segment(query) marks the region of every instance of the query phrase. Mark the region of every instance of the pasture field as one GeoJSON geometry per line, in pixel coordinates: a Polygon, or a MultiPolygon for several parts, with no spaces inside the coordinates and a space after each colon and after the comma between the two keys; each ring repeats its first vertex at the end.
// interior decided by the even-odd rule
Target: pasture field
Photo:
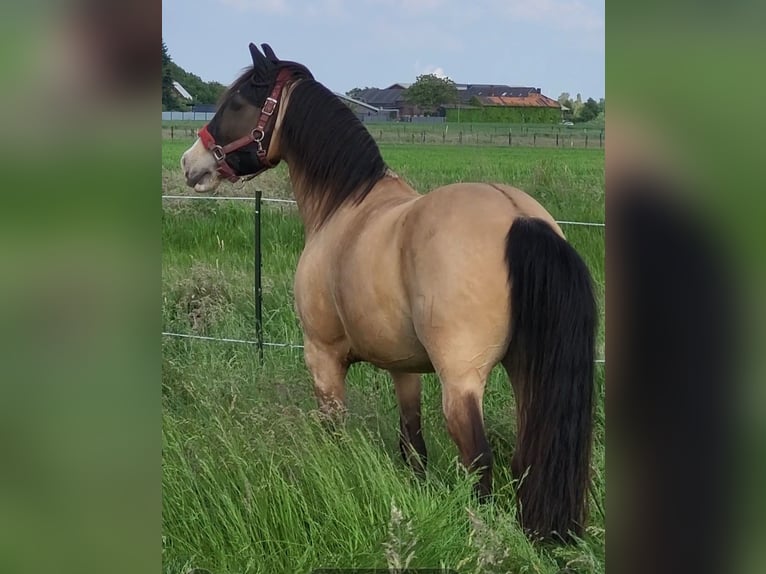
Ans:
{"type": "MultiPolygon", "coordinates": [[[[196,566],[217,574],[310,572],[315,568],[371,567],[452,568],[462,572],[604,573],[604,366],[597,368],[598,399],[589,528],[583,540],[570,547],[531,544],[514,519],[510,466],[515,434],[513,395],[502,369],[494,371],[485,393],[485,418],[489,440],[495,455],[494,502],[480,506],[471,496],[472,477],[465,474],[443,421],[439,383],[433,375],[425,375],[423,405],[424,433],[429,452],[428,478],[419,483],[401,461],[398,446],[398,413],[392,386],[386,374],[366,365],[353,365],[348,376],[348,422],[332,434],[318,424],[311,380],[299,349],[267,348],[263,367],[251,345],[163,337],[163,569],[168,574],[181,574],[196,566]]],[[[164,200],[163,205],[162,298],[163,331],[250,340],[254,338],[253,252],[253,203],[244,201],[164,200]]],[[[604,150],[388,144],[383,142],[380,149],[389,165],[419,191],[459,180],[502,182],[520,187],[539,199],[559,220],[604,221],[604,150]]],[[[264,340],[275,343],[301,343],[301,333],[292,307],[292,277],[302,247],[303,231],[294,206],[265,203],[262,214],[264,340]]],[[[564,226],[564,231],[591,268],[602,310],[604,285],[604,228],[564,226]]],[[[163,140],[162,163],[163,195],[196,195],[184,187],[178,161],[191,139],[163,140]]],[[[282,165],[239,188],[223,183],[219,195],[252,196],[257,185],[265,197],[290,198],[286,167],[282,165]]],[[[603,357],[603,311],[597,352],[603,357]]]]}

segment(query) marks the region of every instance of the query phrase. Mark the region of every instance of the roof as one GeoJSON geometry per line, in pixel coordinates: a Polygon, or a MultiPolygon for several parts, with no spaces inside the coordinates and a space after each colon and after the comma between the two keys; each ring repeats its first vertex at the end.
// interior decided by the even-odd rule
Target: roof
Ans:
{"type": "MultiPolygon", "coordinates": [[[[500,84],[458,84],[458,96],[461,103],[468,103],[475,98],[481,99],[487,97],[516,98],[525,98],[532,94],[540,94],[541,90],[539,88],[529,87],[512,86],[500,84]]],[[[493,105],[504,105],[502,104],[490,104],[493,105]]],[[[487,105],[483,100],[482,104],[487,105]]]]}
{"type": "Polygon", "coordinates": [[[524,87],[504,85],[484,84],[455,84],[460,92],[470,93],[475,96],[514,96],[512,97],[525,96],[532,92],[540,93],[539,89],[531,87],[524,87]]]}
{"type": "MultiPolygon", "coordinates": [[[[513,86],[498,84],[456,84],[460,107],[465,109],[476,99],[481,105],[489,106],[534,107],[560,108],[558,101],[541,94],[541,88],[513,86]]],[[[384,89],[370,88],[358,92],[357,99],[370,105],[382,108],[394,108],[403,104],[405,100],[404,95],[404,90],[412,84],[396,83],[384,89]]]]}
{"type": "Polygon", "coordinates": [[[178,82],[177,81],[173,81],[173,87],[178,91],[181,96],[188,100],[192,100],[193,98],[189,92],[178,82]]]}
{"type": "Polygon", "coordinates": [[[525,96],[519,97],[489,96],[481,96],[477,97],[478,101],[483,105],[488,106],[529,107],[561,108],[559,102],[541,94],[533,92],[525,96]]]}
{"type": "Polygon", "coordinates": [[[372,88],[368,88],[357,94],[357,99],[371,105],[378,107],[394,107],[404,101],[404,88],[390,88],[384,89],[372,88]]]}
{"type": "Polygon", "coordinates": [[[379,108],[362,101],[355,99],[345,95],[338,92],[333,92],[336,96],[343,100],[367,109],[371,111],[378,111],[379,108]]]}

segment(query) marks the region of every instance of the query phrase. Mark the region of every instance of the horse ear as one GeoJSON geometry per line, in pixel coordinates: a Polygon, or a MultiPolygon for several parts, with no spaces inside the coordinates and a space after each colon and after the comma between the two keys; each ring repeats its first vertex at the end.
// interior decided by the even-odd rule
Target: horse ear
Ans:
{"type": "Polygon", "coordinates": [[[278,62],[279,60],[273,50],[268,44],[264,43],[265,44],[261,44],[263,51],[267,58],[273,62],[278,62]]]}
{"type": "Polygon", "coordinates": [[[256,45],[250,42],[249,47],[253,63],[255,69],[261,68],[265,64],[269,63],[265,56],[261,53],[256,45]]]}

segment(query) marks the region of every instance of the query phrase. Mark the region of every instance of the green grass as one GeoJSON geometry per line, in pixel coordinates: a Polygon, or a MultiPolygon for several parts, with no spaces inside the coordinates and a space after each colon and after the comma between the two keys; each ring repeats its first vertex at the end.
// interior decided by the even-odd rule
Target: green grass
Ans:
{"type": "MultiPolygon", "coordinates": [[[[511,134],[510,145],[514,147],[548,147],[603,148],[605,134],[603,120],[569,126],[550,124],[450,123],[435,124],[425,123],[391,122],[364,124],[380,144],[440,144],[472,146],[509,146],[509,130],[511,134]]],[[[189,120],[185,121],[162,121],[162,138],[185,138],[194,137],[196,132],[207,122],[189,120]]]]}
{"type": "MultiPolygon", "coordinates": [[[[398,415],[391,383],[385,374],[363,364],[353,366],[348,377],[349,421],[336,435],[326,432],[317,421],[311,380],[298,350],[267,349],[262,368],[251,346],[164,338],[163,343],[163,560],[166,573],[180,573],[197,566],[215,573],[308,572],[317,567],[381,567],[409,560],[409,567],[460,567],[460,572],[556,572],[568,565],[571,572],[604,572],[604,451],[603,368],[598,368],[599,401],[590,526],[583,541],[572,547],[532,545],[522,534],[514,518],[509,466],[515,439],[512,392],[504,374],[494,371],[485,396],[486,427],[496,458],[494,504],[479,506],[471,499],[471,480],[457,463],[457,450],[444,429],[439,383],[433,375],[424,377],[424,433],[430,454],[427,481],[418,483],[400,460],[397,443],[398,415]]],[[[252,205],[244,202],[200,201],[165,201],[163,212],[163,330],[174,332],[249,339],[254,337],[252,205]]],[[[386,161],[421,192],[454,181],[500,181],[516,185],[540,199],[557,218],[603,221],[604,153],[597,150],[399,145],[381,145],[386,161]]],[[[294,208],[266,205],[262,214],[263,240],[264,329],[266,341],[301,343],[301,333],[292,308],[292,278],[304,237],[294,208]]],[[[601,303],[604,295],[603,229],[568,227],[564,231],[592,269],[601,303]]],[[[179,176],[178,158],[191,141],[163,141],[163,194],[187,193],[179,176]]],[[[226,184],[221,193],[251,194],[257,182],[267,196],[289,196],[284,165],[237,190],[226,184]]],[[[603,328],[599,335],[599,350],[603,352],[603,328]]]]}

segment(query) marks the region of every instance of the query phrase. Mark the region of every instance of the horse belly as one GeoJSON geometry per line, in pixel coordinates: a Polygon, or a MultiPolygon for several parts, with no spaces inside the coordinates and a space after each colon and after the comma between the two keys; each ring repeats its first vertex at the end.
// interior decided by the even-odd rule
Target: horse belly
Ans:
{"type": "Polygon", "coordinates": [[[433,370],[428,354],[418,338],[407,308],[403,298],[396,297],[394,290],[384,293],[374,293],[377,285],[356,289],[344,289],[345,293],[339,302],[340,314],[349,342],[353,359],[368,362],[378,367],[390,370],[410,372],[429,372],[433,370]]]}
{"type": "Polygon", "coordinates": [[[424,347],[416,338],[412,339],[408,337],[397,338],[378,332],[376,336],[352,337],[352,355],[354,359],[368,362],[380,368],[395,371],[419,373],[432,372],[433,368],[428,355],[424,347]]]}

